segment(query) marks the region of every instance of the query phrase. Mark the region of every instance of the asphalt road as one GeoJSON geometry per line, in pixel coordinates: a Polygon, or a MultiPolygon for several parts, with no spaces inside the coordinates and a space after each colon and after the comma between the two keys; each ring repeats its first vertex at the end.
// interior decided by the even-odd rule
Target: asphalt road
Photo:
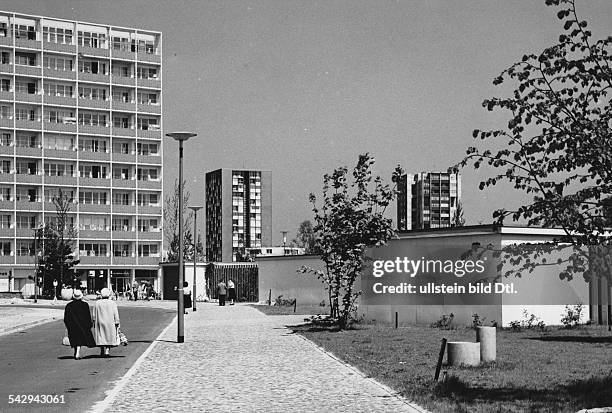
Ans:
{"type": "Polygon", "coordinates": [[[105,392],[110,390],[114,381],[119,380],[176,315],[176,310],[142,307],[119,307],[122,330],[126,333],[130,343],[125,347],[121,346],[111,349],[111,358],[99,358],[99,348],[82,349],[83,360],[74,360],[72,347],[61,346],[61,340],[65,333],[64,321],[56,321],[44,324],[22,331],[0,337],[0,412],[22,412],[38,411],[51,412],[86,411],[105,397],[105,392]],[[39,402],[25,403],[9,403],[9,395],[39,396],[39,402]],[[56,404],[42,403],[43,395],[56,395],[66,402],[56,404]]]}

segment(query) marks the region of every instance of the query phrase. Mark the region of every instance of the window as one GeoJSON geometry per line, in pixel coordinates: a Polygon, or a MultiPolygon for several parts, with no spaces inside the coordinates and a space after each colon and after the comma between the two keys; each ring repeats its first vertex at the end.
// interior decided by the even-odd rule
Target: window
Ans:
{"type": "Polygon", "coordinates": [[[17,244],[17,255],[20,256],[33,256],[34,254],[34,242],[26,241],[18,241],[17,244]]]}
{"type": "Polygon", "coordinates": [[[22,160],[18,158],[16,166],[17,172],[19,174],[37,175],[37,165],[36,161],[22,160]]]}
{"type": "Polygon", "coordinates": [[[113,204],[116,205],[122,205],[129,206],[130,204],[130,193],[126,192],[113,191],[113,204]]]}
{"type": "Polygon", "coordinates": [[[19,93],[30,94],[36,94],[37,92],[37,87],[35,82],[30,82],[26,80],[18,79],[17,79],[15,83],[15,91],[19,93]]]}
{"type": "Polygon", "coordinates": [[[138,205],[141,206],[159,206],[158,199],[158,194],[154,193],[138,193],[138,205]]]}
{"type": "Polygon", "coordinates": [[[107,93],[106,89],[101,88],[89,87],[79,87],[78,92],[79,90],[79,97],[92,100],[96,100],[105,101],[107,98],[107,93]]]}
{"type": "Polygon", "coordinates": [[[36,40],[36,34],[35,27],[21,24],[12,24],[11,27],[15,38],[18,38],[30,40],[36,40]]]}
{"type": "Polygon", "coordinates": [[[102,205],[106,205],[107,197],[107,192],[91,191],[86,191],[81,190],[79,193],[79,202],[83,204],[102,205]]]}
{"type": "Polygon", "coordinates": [[[44,67],[49,69],[61,71],[73,71],[73,63],[72,59],[59,57],[47,56],[45,55],[43,62],[44,67]]]}
{"type": "Polygon", "coordinates": [[[79,151],[96,152],[107,152],[107,141],[102,139],[92,139],[82,138],[79,142],[79,151]]]}
{"type": "Polygon", "coordinates": [[[138,143],[137,146],[137,150],[139,155],[147,155],[145,156],[154,155],[158,155],[158,144],[154,143],[138,143]]]}
{"type": "Polygon", "coordinates": [[[128,243],[113,243],[113,255],[116,257],[126,257],[131,256],[130,244],[128,243]]]}
{"type": "Polygon", "coordinates": [[[107,252],[107,245],[102,243],[79,243],[79,251],[80,255],[87,256],[106,256],[107,252]]]}
{"type": "Polygon", "coordinates": [[[64,150],[71,150],[74,146],[74,138],[66,136],[57,136],[45,134],[45,149],[64,150]]]}
{"type": "Polygon", "coordinates": [[[11,91],[10,84],[10,79],[1,79],[0,84],[0,90],[5,92],[9,92],[11,91]]]}
{"type": "Polygon", "coordinates": [[[11,53],[9,52],[1,52],[0,55],[0,62],[3,64],[10,64],[11,61],[10,60],[11,53]]]}
{"type": "Polygon", "coordinates": [[[143,181],[154,181],[158,179],[158,170],[154,168],[148,169],[150,168],[138,168],[137,175],[137,179],[143,181]]]}
{"type": "Polygon", "coordinates": [[[17,120],[28,121],[35,121],[36,119],[36,113],[35,109],[27,108],[23,108],[17,107],[15,110],[15,119],[17,120]]]}
{"type": "Polygon", "coordinates": [[[78,31],[78,43],[80,46],[96,48],[106,48],[106,35],[102,33],[89,32],[85,31],[78,31]]]}
{"type": "Polygon", "coordinates": [[[150,118],[138,117],[137,123],[138,129],[145,130],[159,130],[159,126],[158,119],[156,118],[150,118]]]}
{"type": "Polygon", "coordinates": [[[122,51],[129,52],[131,51],[130,42],[129,38],[113,36],[112,39],[112,46],[114,50],[118,50],[122,51]]]}
{"type": "Polygon", "coordinates": [[[11,133],[3,132],[0,135],[0,146],[10,146],[12,143],[12,137],[11,133]]]}
{"type": "Polygon", "coordinates": [[[17,228],[24,229],[33,229],[37,227],[37,223],[36,216],[34,215],[27,215],[17,214],[16,220],[16,224],[17,228]]]}
{"type": "Polygon", "coordinates": [[[72,29],[57,28],[48,26],[43,26],[43,39],[45,42],[61,44],[72,44],[72,29]]]}
{"type": "Polygon", "coordinates": [[[131,179],[132,175],[130,172],[130,167],[126,166],[119,166],[113,168],[113,179],[127,180],[131,179]]]}
{"type": "Polygon", "coordinates": [[[129,91],[115,88],[113,88],[113,90],[112,97],[113,101],[118,102],[128,103],[130,102],[129,91]]]}
{"type": "Polygon", "coordinates": [[[143,93],[138,93],[138,103],[141,104],[157,105],[158,104],[157,93],[152,93],[147,92],[143,93]]]}
{"type": "Polygon", "coordinates": [[[116,128],[130,128],[130,120],[129,116],[114,116],[113,119],[113,126],[116,128]]]}
{"type": "Polygon", "coordinates": [[[11,244],[11,242],[7,241],[3,241],[5,242],[0,242],[0,255],[4,256],[8,256],[12,255],[11,244]]]}
{"type": "Polygon", "coordinates": [[[37,135],[34,135],[18,133],[17,135],[16,142],[16,147],[34,148],[38,147],[38,139],[37,135]]]}
{"type": "Polygon", "coordinates": [[[79,229],[81,230],[102,231],[106,231],[107,218],[100,216],[95,216],[81,215],[79,222],[79,229]]]}
{"type": "MultiPolygon", "coordinates": [[[[44,201],[52,203],[54,199],[60,198],[59,197],[59,188],[53,188],[49,189],[45,189],[44,197],[44,201]]],[[[62,195],[67,198],[68,202],[73,202],[74,198],[74,191],[63,188],[62,191],[62,195]]]]}
{"type": "Polygon", "coordinates": [[[141,79],[158,79],[158,69],[154,67],[148,67],[138,66],[137,71],[137,77],[141,79]]]}
{"type": "Polygon", "coordinates": [[[156,219],[139,219],[138,222],[138,231],[143,232],[154,232],[158,230],[158,220],[156,219]]]}
{"type": "Polygon", "coordinates": [[[6,229],[11,228],[12,216],[11,214],[3,214],[1,215],[0,216],[0,228],[6,229]]]}
{"type": "Polygon", "coordinates": [[[79,60],[79,72],[84,73],[97,74],[106,75],[108,74],[107,69],[107,63],[99,61],[95,61],[79,60]]]}
{"type": "Polygon", "coordinates": [[[45,93],[47,96],[68,97],[70,98],[73,97],[73,89],[72,85],[68,85],[60,84],[45,82],[45,93]]]}
{"type": "Polygon", "coordinates": [[[92,165],[85,165],[81,164],[79,167],[79,176],[83,178],[88,178],[107,179],[106,166],[92,165]]]}
{"type": "Polygon", "coordinates": [[[35,66],[36,64],[36,55],[34,54],[25,53],[21,52],[16,52],[15,55],[15,64],[19,65],[28,66],[35,66]]]}
{"type": "Polygon", "coordinates": [[[12,106],[6,105],[0,105],[0,119],[12,119],[12,106]]]}
{"type": "Polygon", "coordinates": [[[0,162],[0,173],[7,173],[7,174],[12,172],[11,167],[11,161],[7,160],[3,160],[1,161],[0,162]]]}
{"type": "Polygon", "coordinates": [[[87,113],[79,112],[78,117],[78,123],[82,125],[96,126],[107,127],[106,118],[106,114],[98,113],[87,113]]]}
{"type": "Polygon", "coordinates": [[[74,165],[65,163],[55,163],[47,161],[44,166],[45,170],[45,174],[48,176],[73,176],[74,170],[74,165]]]}
{"type": "Polygon", "coordinates": [[[112,68],[112,72],[113,76],[122,77],[128,78],[133,77],[132,74],[131,66],[127,64],[113,63],[112,68]]]}
{"type": "Polygon", "coordinates": [[[0,37],[8,37],[8,24],[5,22],[0,22],[0,37]]]}
{"type": "Polygon", "coordinates": [[[26,187],[17,187],[15,197],[17,201],[26,202],[39,202],[39,201],[36,188],[26,187]]]}
{"type": "Polygon", "coordinates": [[[115,231],[130,231],[130,219],[128,218],[113,218],[112,223],[112,230],[115,231]]]}
{"type": "Polygon", "coordinates": [[[158,255],[158,248],[157,244],[140,244],[138,247],[138,255],[141,257],[157,257],[158,255]]]}

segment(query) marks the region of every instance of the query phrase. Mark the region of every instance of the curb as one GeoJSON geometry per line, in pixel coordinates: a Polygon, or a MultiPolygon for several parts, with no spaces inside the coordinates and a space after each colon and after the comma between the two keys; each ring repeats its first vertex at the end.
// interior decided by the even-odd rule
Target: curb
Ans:
{"type": "Polygon", "coordinates": [[[172,327],[177,319],[176,315],[172,321],[168,324],[151,344],[141,355],[131,367],[124,375],[122,378],[117,381],[112,389],[106,393],[106,397],[101,401],[94,404],[88,411],[88,413],[102,413],[111,406],[117,396],[149,354],[157,344],[162,336],[166,333],[169,328],[172,327]]]}
{"type": "Polygon", "coordinates": [[[4,329],[0,329],[0,336],[28,329],[32,327],[54,321],[60,320],[61,318],[52,317],[18,325],[17,326],[9,327],[4,329]]]}
{"type": "Polygon", "coordinates": [[[389,387],[373,378],[368,376],[356,367],[342,360],[332,353],[319,346],[307,338],[298,333],[293,333],[306,342],[314,348],[324,354],[343,365],[359,376],[380,388],[394,398],[405,404],[412,409],[414,413],[431,413],[422,407],[411,402],[406,399],[397,392],[389,387]]]}

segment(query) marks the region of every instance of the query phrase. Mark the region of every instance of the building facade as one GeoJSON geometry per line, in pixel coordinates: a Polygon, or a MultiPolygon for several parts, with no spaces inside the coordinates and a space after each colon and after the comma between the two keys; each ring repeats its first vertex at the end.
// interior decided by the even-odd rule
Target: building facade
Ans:
{"type": "Polygon", "coordinates": [[[206,252],[207,260],[211,262],[225,262],[240,261],[245,257],[246,249],[260,247],[272,244],[272,226],[271,175],[271,171],[236,170],[223,168],[213,171],[206,174],[206,252]]]}
{"type": "Polygon", "coordinates": [[[457,207],[461,197],[461,177],[460,173],[436,172],[423,172],[416,174],[407,174],[402,176],[398,184],[397,213],[397,230],[428,229],[442,228],[454,226],[453,219],[457,211],[457,207]]]}
{"type": "Polygon", "coordinates": [[[22,289],[34,271],[34,230],[45,223],[52,223],[57,217],[53,200],[61,190],[72,201],[68,219],[78,230],[76,249],[81,285],[92,291],[108,286],[121,293],[136,279],[156,282],[162,246],[162,128],[161,33],[149,31],[46,17],[0,12],[0,276],[12,291],[22,289]]]}

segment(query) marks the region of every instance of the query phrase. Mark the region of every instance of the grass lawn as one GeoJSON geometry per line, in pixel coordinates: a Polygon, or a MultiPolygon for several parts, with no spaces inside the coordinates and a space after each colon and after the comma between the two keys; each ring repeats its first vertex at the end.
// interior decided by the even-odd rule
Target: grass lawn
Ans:
{"type": "Polygon", "coordinates": [[[297,305],[295,313],[293,305],[289,306],[263,305],[257,305],[253,304],[249,306],[254,308],[267,315],[308,315],[329,314],[329,308],[316,305],[297,305]]]}
{"type": "Polygon", "coordinates": [[[551,328],[545,332],[497,330],[497,361],[486,366],[467,368],[443,366],[443,372],[447,370],[447,381],[436,385],[433,380],[442,337],[451,341],[475,341],[475,331],[471,329],[441,330],[427,327],[407,327],[395,329],[391,326],[373,325],[359,325],[353,330],[334,332],[317,329],[308,326],[292,327],[296,331],[345,361],[357,367],[367,375],[375,378],[400,392],[407,398],[434,412],[575,412],[582,408],[612,406],[612,334],[603,328],[593,326],[570,330],[551,328]]]}

